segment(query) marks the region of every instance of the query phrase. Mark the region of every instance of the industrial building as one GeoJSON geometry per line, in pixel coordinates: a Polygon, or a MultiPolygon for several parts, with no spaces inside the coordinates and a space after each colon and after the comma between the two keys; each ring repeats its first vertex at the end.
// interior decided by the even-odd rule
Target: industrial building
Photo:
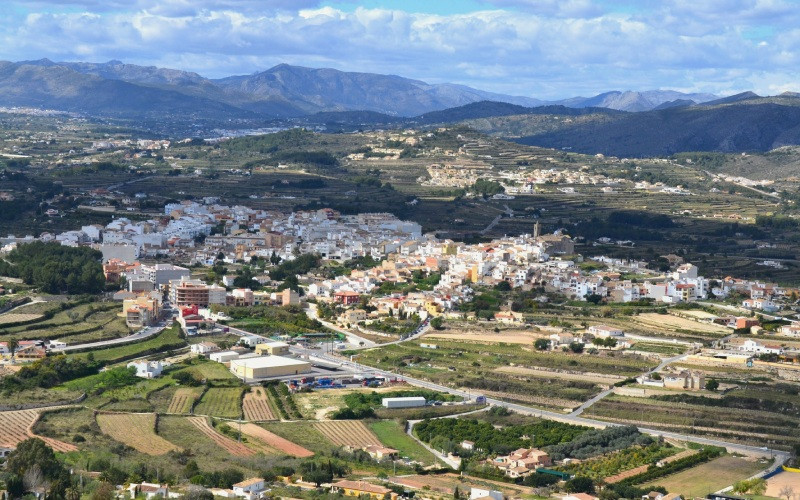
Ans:
{"type": "Polygon", "coordinates": [[[274,377],[296,375],[310,372],[312,364],[307,361],[300,360],[278,356],[262,356],[231,360],[230,365],[230,371],[238,377],[246,381],[274,377]]]}
{"type": "Polygon", "coordinates": [[[402,397],[382,398],[382,405],[387,408],[400,408],[421,407],[426,405],[426,399],[420,396],[418,397],[402,397]]]}

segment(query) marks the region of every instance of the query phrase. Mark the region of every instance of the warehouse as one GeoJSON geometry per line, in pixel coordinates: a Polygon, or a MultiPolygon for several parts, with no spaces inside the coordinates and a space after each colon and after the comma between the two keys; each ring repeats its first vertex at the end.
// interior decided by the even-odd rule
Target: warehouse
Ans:
{"type": "Polygon", "coordinates": [[[301,374],[311,372],[311,366],[310,362],[277,356],[266,356],[264,357],[255,357],[242,359],[232,360],[230,366],[230,371],[238,377],[246,381],[250,380],[301,374]]]}
{"type": "Polygon", "coordinates": [[[393,397],[389,398],[382,398],[382,405],[387,408],[400,408],[421,407],[426,405],[426,399],[423,397],[393,397]]]}

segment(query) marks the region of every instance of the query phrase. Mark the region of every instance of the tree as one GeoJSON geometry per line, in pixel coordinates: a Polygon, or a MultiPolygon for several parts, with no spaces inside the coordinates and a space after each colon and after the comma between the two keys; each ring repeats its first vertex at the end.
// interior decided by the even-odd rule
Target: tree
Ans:
{"type": "Polygon", "coordinates": [[[436,330],[442,330],[443,328],[443,322],[444,322],[441,316],[438,316],[433,318],[430,322],[430,326],[436,330]]]}
{"type": "Polygon", "coordinates": [[[581,476],[577,476],[565,482],[565,487],[566,491],[572,493],[594,493],[594,483],[590,478],[581,476]]]}
{"type": "Polygon", "coordinates": [[[788,500],[792,500],[792,499],[794,495],[794,490],[792,486],[790,485],[785,485],[780,489],[779,493],[779,497],[783,498],[784,497],[788,500]]]}
{"type": "Polygon", "coordinates": [[[81,496],[81,492],[79,488],[75,486],[66,489],[65,494],[65,500],[80,500],[81,496]]]}
{"type": "Polygon", "coordinates": [[[92,493],[91,500],[112,500],[115,495],[115,490],[114,486],[110,483],[104,481],[99,484],[92,493]]]}
{"type": "Polygon", "coordinates": [[[44,494],[49,489],[49,483],[43,473],[41,468],[38,464],[34,464],[26,470],[23,476],[23,485],[26,492],[32,492],[39,496],[44,494]]]}
{"type": "Polygon", "coordinates": [[[569,350],[577,354],[582,353],[584,349],[584,345],[583,343],[572,341],[569,345],[569,350]]]}
{"type": "Polygon", "coordinates": [[[719,383],[717,380],[713,379],[709,379],[705,384],[705,388],[710,391],[716,391],[719,387],[719,383]]]}
{"type": "Polygon", "coordinates": [[[19,342],[16,338],[12,338],[7,341],[7,347],[12,358],[13,358],[16,351],[19,345],[19,342]]]}
{"type": "Polygon", "coordinates": [[[214,500],[214,495],[210,491],[198,485],[192,485],[187,487],[183,496],[184,500],[214,500]]]}
{"type": "Polygon", "coordinates": [[[538,350],[544,351],[549,349],[550,345],[550,341],[548,339],[540,338],[541,339],[537,339],[534,343],[534,347],[538,350]]]}
{"type": "Polygon", "coordinates": [[[30,438],[21,442],[17,447],[8,457],[6,469],[10,472],[22,478],[34,465],[38,467],[42,475],[46,479],[51,479],[56,477],[62,469],[62,465],[56,458],[52,449],[45,444],[43,440],[36,438],[30,438]]]}

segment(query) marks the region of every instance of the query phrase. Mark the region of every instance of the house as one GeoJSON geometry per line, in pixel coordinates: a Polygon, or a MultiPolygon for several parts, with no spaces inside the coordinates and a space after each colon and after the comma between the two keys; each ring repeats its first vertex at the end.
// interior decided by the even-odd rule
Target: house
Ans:
{"type": "Polygon", "coordinates": [[[504,324],[518,324],[523,322],[523,316],[521,313],[510,311],[502,311],[495,313],[494,318],[497,321],[504,324]]]}
{"type": "Polygon", "coordinates": [[[624,336],[624,332],[618,328],[605,325],[592,325],[586,331],[598,338],[602,338],[603,339],[613,337],[620,337],[624,336]]]}
{"type": "Polygon", "coordinates": [[[475,444],[474,442],[466,440],[463,440],[460,445],[462,449],[471,451],[474,450],[475,444]]]}
{"type": "Polygon", "coordinates": [[[663,387],[673,389],[696,390],[701,390],[705,388],[705,380],[703,372],[698,372],[685,370],[675,374],[665,374],[663,377],[663,387]]]}
{"type": "Polygon", "coordinates": [[[136,368],[136,376],[143,378],[151,379],[160,376],[163,370],[163,364],[159,361],[141,361],[137,362],[131,362],[126,365],[129,368],[136,368]]]}
{"type": "Polygon", "coordinates": [[[524,476],[538,468],[552,465],[552,460],[546,452],[533,448],[521,448],[513,452],[506,456],[499,456],[490,462],[493,465],[503,471],[508,477],[515,478],[524,476]]]}
{"type": "Polygon", "coordinates": [[[340,316],[339,321],[341,324],[350,325],[354,325],[367,319],[367,312],[363,309],[351,309],[346,311],[340,316]]]}
{"type": "Polygon", "coordinates": [[[385,459],[392,459],[396,458],[398,454],[398,450],[386,447],[374,445],[368,445],[370,446],[363,447],[362,450],[369,454],[372,458],[378,461],[385,459]]]}
{"type": "Polygon", "coordinates": [[[656,491],[652,491],[647,494],[641,497],[642,500],[681,500],[681,496],[679,494],[663,493],[656,491]]]}
{"type": "Polygon", "coordinates": [[[149,500],[156,497],[167,498],[169,495],[169,486],[166,484],[159,484],[143,482],[141,483],[131,483],[128,489],[132,498],[142,495],[149,500]]]}
{"type": "Polygon", "coordinates": [[[504,500],[504,496],[502,492],[494,490],[489,490],[478,488],[473,487],[470,491],[470,500],[504,500]]]}
{"type": "Polygon", "coordinates": [[[232,489],[235,496],[251,500],[259,497],[261,493],[265,490],[265,480],[262,478],[251,478],[232,485],[232,489]]]}
{"type": "Polygon", "coordinates": [[[356,292],[344,290],[342,291],[338,291],[334,293],[334,302],[339,303],[345,305],[349,305],[354,304],[358,302],[360,298],[360,294],[356,292]]]}
{"type": "Polygon", "coordinates": [[[394,500],[399,496],[388,488],[363,481],[342,480],[332,484],[331,492],[336,493],[340,493],[345,496],[358,497],[365,495],[374,500],[394,500]]]}
{"type": "Polygon", "coordinates": [[[190,350],[194,354],[202,355],[217,351],[219,349],[216,343],[210,342],[199,342],[201,343],[192,344],[190,350]]]}
{"type": "Polygon", "coordinates": [[[256,344],[255,349],[256,354],[263,355],[285,356],[290,354],[290,347],[287,343],[279,341],[268,341],[256,344]]]}
{"type": "Polygon", "coordinates": [[[574,493],[563,497],[562,500],[599,500],[599,497],[590,494],[584,493],[574,493]]]}

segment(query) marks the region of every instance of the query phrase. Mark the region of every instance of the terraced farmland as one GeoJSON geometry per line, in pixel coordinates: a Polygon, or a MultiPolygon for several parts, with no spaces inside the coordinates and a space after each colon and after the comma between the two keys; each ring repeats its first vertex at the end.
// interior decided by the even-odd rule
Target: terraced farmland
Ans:
{"type": "Polygon", "coordinates": [[[237,419],[241,417],[241,401],[243,388],[237,387],[211,387],[204,394],[195,408],[194,413],[201,415],[205,415],[223,418],[237,419]]]}
{"type": "Polygon", "coordinates": [[[360,448],[371,445],[382,446],[382,444],[377,437],[363,422],[354,420],[341,420],[337,421],[326,421],[316,422],[314,425],[319,431],[333,443],[338,446],[349,446],[355,448],[360,448]]]}
{"type": "Polygon", "coordinates": [[[189,422],[203,434],[210,439],[217,445],[225,450],[232,455],[236,456],[245,457],[254,455],[256,452],[245,445],[234,440],[218,432],[211,426],[207,417],[187,417],[189,422]]]}
{"type": "Polygon", "coordinates": [[[150,455],[163,455],[169,452],[180,448],[155,433],[156,413],[139,413],[135,414],[121,413],[119,414],[98,414],[96,418],[99,426],[103,433],[122,443],[127,445],[142,453],[150,455]]]}
{"type": "Polygon", "coordinates": [[[278,418],[273,411],[269,403],[268,397],[263,387],[254,387],[244,396],[243,403],[243,411],[245,420],[256,422],[257,421],[264,421],[277,420],[278,418]]]}
{"type": "Polygon", "coordinates": [[[32,430],[33,426],[39,418],[41,413],[40,410],[30,410],[0,412],[0,445],[7,447],[14,448],[21,442],[32,437],[36,437],[43,440],[45,443],[56,451],[63,452],[77,451],[77,447],[72,444],[63,442],[52,438],[35,435],[32,430]]]}
{"type": "Polygon", "coordinates": [[[300,458],[306,458],[314,455],[313,452],[305,448],[279,436],[255,424],[248,423],[241,426],[242,433],[259,440],[270,447],[288,455],[300,458]]]}
{"type": "Polygon", "coordinates": [[[173,396],[167,411],[167,413],[174,414],[186,414],[191,413],[194,404],[199,395],[199,390],[192,388],[178,388],[173,396]]]}

